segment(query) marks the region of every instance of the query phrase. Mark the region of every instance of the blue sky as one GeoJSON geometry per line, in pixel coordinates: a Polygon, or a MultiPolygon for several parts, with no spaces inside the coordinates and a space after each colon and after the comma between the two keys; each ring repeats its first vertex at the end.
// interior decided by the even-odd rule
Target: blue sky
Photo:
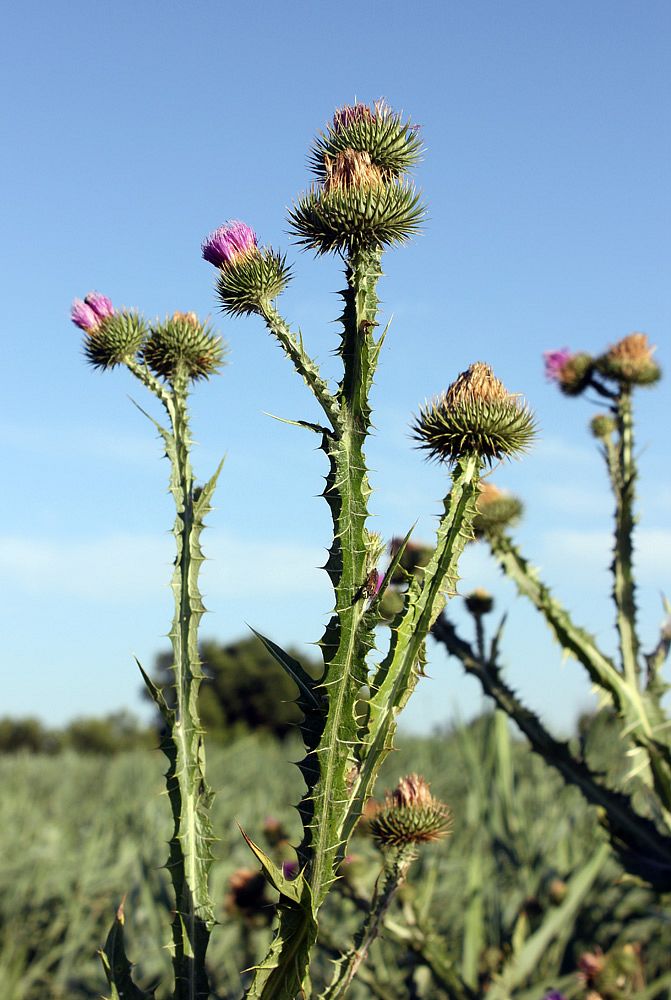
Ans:
{"type": "MultiPolygon", "coordinates": [[[[149,315],[192,309],[212,316],[230,345],[230,366],[193,395],[196,470],[205,478],[224,452],[228,457],[207,536],[205,635],[229,640],[245,633],[245,621],[284,644],[316,641],[331,603],[326,578],[317,569],[329,540],[329,518],[319,494],[324,467],[311,437],[264,414],[308,419],[315,413],[311,398],[256,319],[227,320],[216,314],[212,269],[199,258],[200,239],[229,217],[242,218],[295,261],[295,279],[280,305],[331,374],[338,263],[299,253],[286,234],[286,206],[310,182],[305,161],[311,138],[342,103],[383,97],[421,125],[427,151],[416,178],[430,209],[424,231],[411,245],[386,254],[381,294],[385,318],[394,317],[374,394],[376,434],[369,448],[377,529],[390,538],[420,518],[416,537],[429,541],[446,477],[413,450],[407,430],[412,413],[473,360],[484,360],[537,410],[543,436],[530,456],[497,472],[495,481],[523,496],[528,510],[518,538],[561,598],[613,648],[607,567],[610,506],[603,472],[585,427],[594,407],[564,399],[543,380],[541,352],[564,345],[597,352],[634,329],[648,332],[667,371],[670,366],[669,52],[671,9],[667,3],[579,2],[339,3],[230,4],[158,2],[56,5],[28,0],[6,11],[2,81],[5,145],[0,174],[5,199],[2,284],[5,391],[0,423],[4,476],[0,560],[4,620],[1,637],[2,714],[35,714],[52,723],[126,706],[141,710],[133,653],[149,666],[170,624],[171,513],[165,466],[152,428],[127,399],[152,404],[128,375],[87,370],[68,313],[70,300],[94,288],[149,315]]],[[[511,680],[556,728],[567,727],[590,696],[577,664],[565,662],[534,616],[518,602],[480,547],[471,547],[464,561],[462,591],[482,583],[495,591],[499,611],[510,611],[504,652],[511,680]]],[[[661,617],[660,591],[671,592],[671,546],[667,384],[637,396],[641,474],[638,540],[641,617],[645,646],[653,645],[661,617]]],[[[405,715],[417,730],[478,709],[478,689],[432,647],[429,672],[405,715]]]]}

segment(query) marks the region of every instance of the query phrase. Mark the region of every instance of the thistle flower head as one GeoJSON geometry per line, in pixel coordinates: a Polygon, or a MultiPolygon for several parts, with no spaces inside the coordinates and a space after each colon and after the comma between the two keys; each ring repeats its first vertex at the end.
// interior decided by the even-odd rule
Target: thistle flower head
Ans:
{"type": "Polygon", "coordinates": [[[647,334],[636,332],[630,334],[610,347],[606,353],[596,360],[596,366],[600,373],[622,384],[639,385],[649,385],[659,380],[662,371],[653,359],[653,354],[656,348],[649,344],[647,334]]]}
{"type": "Polygon", "coordinates": [[[91,333],[100,325],[102,321],[116,314],[110,299],[98,292],[92,290],[82,299],[75,299],[72,304],[71,311],[71,321],[87,333],[91,333]]]}
{"type": "Polygon", "coordinates": [[[518,396],[509,394],[488,365],[477,362],[461,373],[447,391],[426,405],[421,411],[413,426],[414,435],[421,447],[429,451],[432,457],[449,462],[454,462],[467,455],[477,455],[487,463],[527,451],[535,433],[535,422],[531,412],[518,396]]]}
{"type": "Polygon", "coordinates": [[[148,338],[143,346],[142,359],[154,373],[166,379],[171,379],[181,373],[189,379],[207,378],[218,371],[224,362],[225,349],[222,341],[207,324],[201,323],[195,313],[176,312],[162,322],[156,322],[151,325],[148,338]]]}
{"type": "Polygon", "coordinates": [[[399,780],[397,787],[386,795],[384,803],[370,820],[369,828],[372,835],[381,848],[397,847],[437,840],[447,835],[451,828],[451,816],[448,806],[432,796],[427,782],[418,774],[411,774],[399,780]]]}
{"type": "Polygon", "coordinates": [[[500,489],[488,481],[481,485],[481,490],[476,503],[476,512],[473,523],[473,530],[477,538],[493,533],[499,532],[510,526],[523,515],[523,505],[519,498],[508,492],[500,489]]]}
{"type": "Polygon", "coordinates": [[[224,267],[233,264],[241,258],[258,253],[257,237],[254,231],[244,222],[237,220],[229,220],[210,234],[202,243],[202,254],[203,258],[217,267],[224,267]]]}
{"type": "Polygon", "coordinates": [[[559,991],[553,990],[544,995],[543,1000],[566,1000],[565,995],[559,991]]]}
{"type": "Polygon", "coordinates": [[[464,598],[465,605],[470,614],[476,617],[480,617],[491,612],[494,604],[494,600],[491,594],[483,588],[476,588],[464,598]]]}
{"type": "Polygon", "coordinates": [[[362,103],[347,105],[337,110],[325,131],[316,138],[310,154],[310,166],[320,181],[324,181],[328,173],[328,164],[341,152],[347,149],[369,155],[371,164],[378,168],[382,177],[386,181],[403,176],[419,161],[422,149],[418,128],[393,111],[384,101],[376,101],[372,108],[362,103]]]}
{"type": "Polygon", "coordinates": [[[544,352],[543,356],[544,360],[546,377],[548,381],[560,382],[562,368],[571,357],[573,353],[567,348],[562,348],[556,350],[544,352]]]}
{"type": "Polygon", "coordinates": [[[383,183],[381,171],[372,161],[369,152],[346,149],[337,153],[334,158],[325,157],[326,175],[324,182],[324,191],[343,191],[353,188],[361,188],[377,186],[383,183]]]}
{"type": "Polygon", "coordinates": [[[233,916],[237,916],[254,926],[262,926],[271,922],[274,910],[271,900],[266,896],[267,882],[262,872],[251,869],[240,868],[236,870],[231,876],[228,883],[228,892],[224,901],[224,905],[226,912],[233,916]]]}
{"type": "MultiPolygon", "coordinates": [[[[397,568],[391,580],[391,584],[402,584],[406,582],[408,574],[413,574],[417,573],[426,567],[430,561],[434,551],[431,547],[408,541],[405,546],[397,568]]],[[[393,559],[403,542],[402,538],[393,538],[389,544],[389,555],[393,559]]]]}
{"type": "Polygon", "coordinates": [[[220,268],[217,276],[216,291],[223,311],[232,315],[243,315],[263,312],[284,289],[291,278],[291,267],[287,265],[285,256],[278,253],[269,248],[240,255],[229,264],[220,268]]]}

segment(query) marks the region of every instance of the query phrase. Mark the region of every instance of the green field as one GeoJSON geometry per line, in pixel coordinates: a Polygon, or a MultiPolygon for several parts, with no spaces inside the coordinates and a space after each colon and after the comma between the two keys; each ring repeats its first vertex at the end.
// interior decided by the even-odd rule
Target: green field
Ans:
{"type": "MultiPolygon", "coordinates": [[[[417,770],[432,782],[432,791],[450,803],[455,820],[450,840],[425,848],[415,870],[415,880],[390,915],[384,938],[373,946],[362,980],[351,989],[351,997],[451,997],[441,973],[451,963],[483,993],[489,976],[552,915],[562,884],[592,856],[601,839],[596,815],[521,743],[509,741],[490,719],[435,738],[405,738],[383,773],[379,793],[402,774],[417,770]]],[[[3,1000],[82,1000],[106,993],[97,953],[119,899],[126,893],[128,948],[142,986],[169,981],[169,954],[155,942],[169,942],[170,889],[164,869],[171,820],[167,799],[161,794],[163,759],[159,753],[137,752],[115,756],[5,756],[1,760],[0,976],[3,1000]]],[[[227,881],[236,868],[255,866],[236,825],[263,844],[262,824],[269,814],[281,819],[295,838],[300,830],[297,816],[285,804],[299,800],[301,782],[288,745],[249,737],[225,749],[212,748],[207,764],[217,793],[213,819],[219,840],[212,889],[221,923],[214,932],[208,959],[216,998],[240,997],[240,970],[262,955],[269,932],[226,912],[227,881]]],[[[513,996],[531,1000],[558,983],[568,996],[585,996],[575,974],[580,953],[601,947],[605,953],[627,942],[642,946],[641,962],[648,985],[669,972],[671,929],[658,900],[647,890],[618,881],[621,871],[611,859],[600,870],[575,919],[545,949],[513,996]]],[[[353,844],[363,863],[354,865],[325,910],[321,927],[322,945],[314,967],[315,986],[327,974],[330,956],[359,922],[354,898],[370,891],[379,866],[376,850],[364,835],[353,844]]],[[[612,993],[616,996],[671,997],[670,985],[662,980],[654,992],[612,993]]]]}

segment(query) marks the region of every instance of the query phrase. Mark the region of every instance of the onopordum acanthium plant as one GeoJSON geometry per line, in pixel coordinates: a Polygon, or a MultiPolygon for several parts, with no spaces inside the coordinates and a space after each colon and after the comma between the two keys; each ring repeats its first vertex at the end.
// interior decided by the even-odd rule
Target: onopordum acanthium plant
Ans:
{"type": "MultiPolygon", "coordinates": [[[[578,624],[543,581],[511,537],[511,527],[523,511],[520,501],[490,484],[480,497],[474,526],[504,573],[516,586],[518,593],[534,605],[563,649],[583,667],[599,697],[600,708],[611,716],[610,724],[620,757],[618,773],[604,775],[590,763],[589,745],[577,749],[568,742],[556,739],[501,676],[499,649],[502,626],[497,629],[490,646],[485,647],[481,619],[476,621],[476,648],[462,638],[444,615],[435,621],[433,633],[480,683],[502,711],[515,721],[536,751],[599,810],[600,818],[625,869],[660,892],[671,892],[671,722],[662,700],[669,687],[660,673],[671,646],[671,616],[649,652],[644,654],[638,626],[633,561],[635,487],[638,475],[634,443],[633,394],[638,387],[654,385],[662,375],[646,335],[633,332],[595,357],[585,352],[571,353],[567,348],[545,354],[547,375],[568,398],[589,393],[608,408],[591,419],[590,428],[604,460],[613,499],[612,595],[618,641],[618,655],[609,655],[583,624],[578,624]]],[[[671,605],[665,600],[666,616],[671,615],[671,605]]]]}
{"type": "MultiPolygon", "coordinates": [[[[177,313],[163,321],[148,323],[135,312],[116,310],[108,298],[94,292],[72,304],[72,319],[84,332],[84,354],[92,367],[104,370],[123,365],[160,401],[168,417],[168,428],[149,417],[161,436],[171,468],[170,487],[176,510],[174,529],[176,552],[172,582],[174,616],[169,636],[172,644],[174,680],[169,701],[139,665],[145,682],[163,720],[161,747],[167,758],[166,786],[174,821],[167,864],[175,895],[171,950],[174,974],[174,1000],[206,1000],[210,993],[204,958],[215,917],[208,882],[211,864],[213,835],[209,817],[212,795],[206,781],[203,735],[198,712],[198,692],[202,676],[198,650],[198,628],[204,609],[197,581],[203,557],[199,540],[221,468],[205,483],[197,486],[191,466],[191,437],[187,402],[191,383],[216,373],[224,359],[223,341],[193,313],[177,313]]],[[[101,955],[113,1000],[140,1000],[154,996],[134,985],[123,939],[124,913],[121,905],[101,955]]]]}
{"type": "MultiPolygon", "coordinates": [[[[258,846],[247,840],[279,896],[278,923],[270,950],[258,966],[247,996],[266,1000],[311,995],[309,959],[317,937],[318,915],[384,759],[392,748],[398,716],[415,687],[425,659],[425,640],[447,597],[455,592],[459,556],[470,537],[481,473],[488,464],[524,451],[534,434],[533,416],[517,395],[510,395],[486,363],[474,363],[442,394],[420,411],[413,428],[421,447],[450,470],[451,485],[446,493],[431,560],[409,584],[401,609],[391,623],[388,650],[377,665],[370,662],[377,627],[385,623],[379,606],[404,551],[401,543],[383,580],[376,569],[385,545],[367,528],[370,488],[364,450],[371,423],[370,392],[387,329],[378,335],[378,283],[382,275],[382,253],[390,246],[403,243],[418,230],[424,210],[408,175],[422,151],[417,129],[381,102],[372,107],[360,103],[340,109],[313,145],[310,161],[316,180],[289,212],[290,227],[300,244],[318,254],[335,253],[343,259],[345,276],[339,354],[343,373],[337,386],[330,385],[274,302],[292,276],[284,255],[260,246],[252,229],[240,221],[225,223],[203,242],[203,256],[217,268],[217,294],[224,313],[259,315],[320,405],[324,422],[290,421],[316,434],[329,466],[323,493],[333,519],[333,538],[325,568],[334,590],[334,610],[320,642],[324,663],[324,674],[316,682],[271,639],[262,639],[297,683],[304,719],[301,727],[306,753],[299,766],[307,787],[299,808],[303,829],[297,878],[289,879],[258,846]]],[[[340,995],[337,976],[326,996],[340,995]]]]}

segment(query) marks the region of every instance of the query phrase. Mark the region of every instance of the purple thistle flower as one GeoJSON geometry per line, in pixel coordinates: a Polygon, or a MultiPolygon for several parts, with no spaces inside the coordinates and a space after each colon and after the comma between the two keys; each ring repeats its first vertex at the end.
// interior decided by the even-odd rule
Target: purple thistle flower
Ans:
{"type": "Polygon", "coordinates": [[[84,300],[85,304],[89,306],[100,320],[105,319],[115,314],[115,310],[110,299],[97,291],[94,291],[87,294],[84,300]]]}
{"type": "Polygon", "coordinates": [[[547,380],[558,382],[561,376],[561,371],[565,364],[572,356],[572,352],[567,348],[562,348],[552,351],[546,351],[543,355],[545,367],[545,373],[547,380]]]}
{"type": "Polygon", "coordinates": [[[554,990],[549,992],[544,996],[543,1000],[566,1000],[565,996],[559,991],[554,990]]]}
{"type": "Polygon", "coordinates": [[[299,873],[299,866],[297,861],[293,860],[284,861],[281,866],[284,877],[290,880],[295,880],[299,873]]]}
{"type": "Polygon", "coordinates": [[[202,254],[203,258],[217,267],[222,267],[234,263],[241,257],[257,251],[258,246],[256,233],[245,223],[238,220],[229,220],[210,234],[202,243],[202,254]]]}
{"type": "Polygon", "coordinates": [[[369,107],[365,104],[358,102],[353,105],[346,105],[341,108],[337,109],[333,117],[333,126],[334,131],[348,126],[362,120],[372,120],[374,116],[369,107]]]}
{"type": "Polygon", "coordinates": [[[71,321],[87,333],[92,333],[100,323],[100,318],[91,306],[81,299],[74,299],[71,309],[71,321]]]}

